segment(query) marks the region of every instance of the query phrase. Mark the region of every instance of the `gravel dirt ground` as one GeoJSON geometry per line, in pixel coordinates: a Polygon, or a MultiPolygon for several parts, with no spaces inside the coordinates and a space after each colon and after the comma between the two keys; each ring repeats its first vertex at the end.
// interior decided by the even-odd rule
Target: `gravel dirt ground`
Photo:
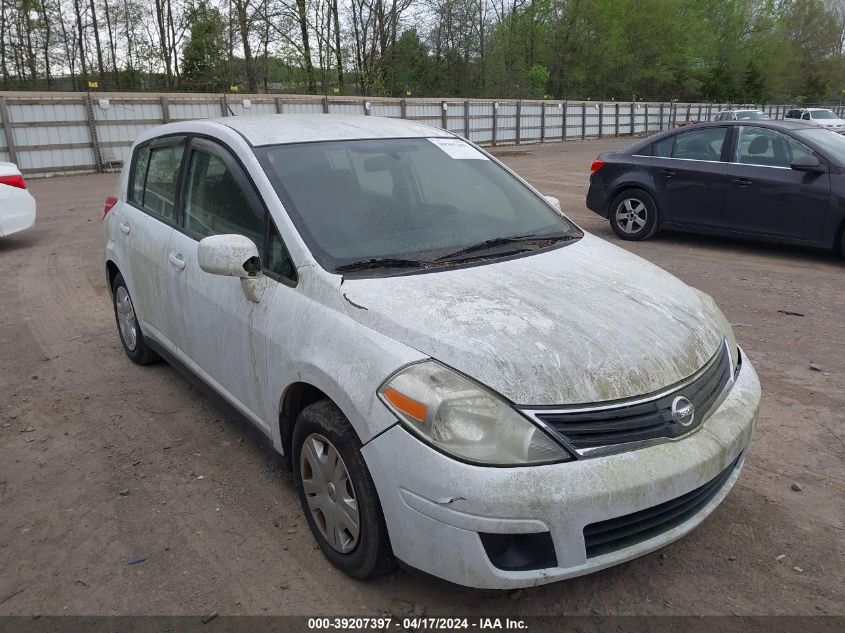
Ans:
{"type": "Polygon", "coordinates": [[[498,149],[496,153],[542,191],[560,197],[565,211],[585,228],[652,261],[716,298],[760,375],[765,393],[762,414],[742,477],[722,506],[692,534],[663,550],[593,575],[529,590],[507,593],[466,590],[403,571],[371,582],[352,581],[332,568],[317,550],[300,511],[290,474],[242,426],[227,421],[219,410],[164,363],[143,369],[127,361],[119,344],[103,270],[100,217],[103,199],[113,191],[115,175],[87,175],[30,181],[40,212],[34,230],[0,241],[0,614],[295,614],[374,615],[381,612],[440,614],[845,614],[845,264],[829,253],[678,234],[662,234],[644,243],[620,243],[603,220],[583,207],[589,164],[598,152],[627,143],[617,139],[498,149]]]}

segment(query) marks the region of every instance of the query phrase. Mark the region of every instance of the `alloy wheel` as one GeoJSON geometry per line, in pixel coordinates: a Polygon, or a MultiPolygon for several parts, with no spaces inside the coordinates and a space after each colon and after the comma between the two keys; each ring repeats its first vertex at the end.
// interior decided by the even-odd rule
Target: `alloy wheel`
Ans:
{"type": "Polygon", "coordinates": [[[617,206],[615,214],[615,220],[620,229],[625,233],[632,234],[639,232],[645,225],[648,219],[648,210],[645,204],[640,200],[636,198],[626,198],[617,206]]]}

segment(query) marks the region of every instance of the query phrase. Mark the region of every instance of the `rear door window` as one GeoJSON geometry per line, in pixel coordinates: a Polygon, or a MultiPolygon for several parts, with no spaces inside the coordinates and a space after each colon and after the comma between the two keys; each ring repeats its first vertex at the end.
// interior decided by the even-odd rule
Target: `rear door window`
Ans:
{"type": "Polygon", "coordinates": [[[153,213],[170,222],[175,222],[176,195],[184,150],[184,144],[179,144],[151,148],[143,196],[142,206],[153,213]]]}
{"type": "Polygon", "coordinates": [[[722,149],[728,128],[720,127],[702,128],[681,133],[676,136],[671,157],[691,160],[714,161],[720,161],[722,149]]]}

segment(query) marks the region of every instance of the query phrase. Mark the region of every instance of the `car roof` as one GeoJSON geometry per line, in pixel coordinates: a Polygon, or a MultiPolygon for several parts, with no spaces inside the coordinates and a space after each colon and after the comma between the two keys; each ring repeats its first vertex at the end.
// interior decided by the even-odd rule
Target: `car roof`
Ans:
{"type": "Polygon", "coordinates": [[[211,119],[212,122],[228,127],[237,132],[253,146],[260,146],[306,142],[390,138],[453,137],[452,133],[419,122],[393,118],[357,115],[313,114],[272,114],[251,116],[233,116],[211,119]]]}
{"type": "Polygon", "coordinates": [[[627,155],[634,153],[655,142],[673,134],[710,127],[745,126],[763,127],[779,130],[814,130],[821,129],[810,123],[795,119],[776,120],[770,119],[759,119],[755,120],[731,121],[713,121],[693,124],[686,126],[681,126],[659,132],[619,150],[609,153],[615,153],[627,155]]]}
{"type": "Polygon", "coordinates": [[[727,112],[747,112],[751,111],[758,112],[762,112],[762,110],[755,108],[750,107],[748,108],[736,108],[725,110],[720,111],[720,113],[727,112]]]}
{"type": "Polygon", "coordinates": [[[791,119],[787,120],[761,119],[754,120],[732,121],[714,121],[699,123],[687,126],[673,128],[667,132],[679,132],[704,127],[744,126],[751,125],[757,127],[766,127],[776,129],[788,130],[811,129],[816,129],[813,125],[800,120],[791,119]]]}

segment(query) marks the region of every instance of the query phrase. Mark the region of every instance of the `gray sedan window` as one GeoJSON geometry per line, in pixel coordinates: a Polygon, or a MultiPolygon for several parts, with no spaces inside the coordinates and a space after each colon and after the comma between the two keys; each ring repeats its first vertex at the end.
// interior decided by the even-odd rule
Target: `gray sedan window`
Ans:
{"type": "Polygon", "coordinates": [[[800,156],[810,156],[814,153],[809,147],[786,135],[771,129],[748,126],[741,126],[736,149],[735,162],[739,163],[772,167],[783,167],[788,168],[794,159],[800,156]]]}
{"type": "Polygon", "coordinates": [[[727,129],[723,127],[713,127],[711,128],[701,128],[678,134],[675,138],[675,143],[672,153],[672,157],[694,160],[719,161],[727,129]]]}

